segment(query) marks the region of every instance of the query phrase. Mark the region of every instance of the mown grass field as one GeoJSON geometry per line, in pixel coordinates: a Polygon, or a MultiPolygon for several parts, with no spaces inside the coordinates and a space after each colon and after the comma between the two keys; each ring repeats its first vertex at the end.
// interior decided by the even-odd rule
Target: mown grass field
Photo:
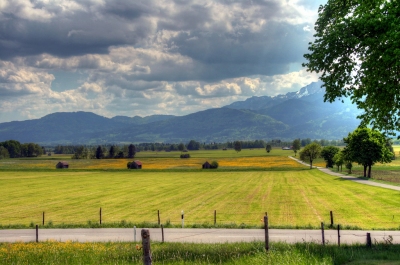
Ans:
{"type": "Polygon", "coordinates": [[[274,150],[269,155],[263,150],[245,150],[239,153],[229,151],[194,151],[191,159],[181,159],[176,157],[179,153],[139,153],[138,157],[144,164],[144,169],[140,171],[125,170],[127,160],[69,160],[72,170],[55,170],[57,159],[45,157],[27,160],[10,160],[1,161],[0,190],[1,195],[0,225],[19,224],[41,224],[44,211],[46,223],[55,224],[85,224],[89,221],[99,223],[99,208],[102,208],[102,223],[127,222],[157,222],[157,212],[159,209],[162,223],[180,224],[180,212],[185,210],[185,224],[213,223],[215,209],[217,213],[217,224],[231,223],[261,226],[261,219],[266,211],[269,215],[271,225],[275,227],[318,227],[321,221],[329,223],[329,212],[334,211],[335,222],[347,226],[369,229],[400,229],[400,207],[399,192],[361,185],[324,174],[317,170],[311,170],[286,157],[294,153],[290,151],[274,150]],[[206,171],[197,168],[208,158],[219,160],[220,169],[206,171]],[[190,168],[184,172],[170,165],[178,165],[190,168]],[[152,159],[154,168],[150,168],[152,159]],[[168,168],[164,172],[161,166],[168,168]]]}

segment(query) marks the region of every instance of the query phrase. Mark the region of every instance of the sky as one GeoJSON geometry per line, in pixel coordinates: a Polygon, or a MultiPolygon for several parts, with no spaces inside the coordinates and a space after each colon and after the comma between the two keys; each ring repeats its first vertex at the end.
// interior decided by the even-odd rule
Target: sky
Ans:
{"type": "Polygon", "coordinates": [[[308,72],[301,66],[309,43],[313,38],[314,24],[317,18],[319,5],[325,4],[326,0],[117,0],[0,0],[0,122],[34,119],[56,112],[88,111],[110,118],[118,115],[129,116],[146,116],[155,114],[184,115],[211,108],[221,107],[254,96],[273,96],[293,91],[318,80],[317,74],[308,72]]]}

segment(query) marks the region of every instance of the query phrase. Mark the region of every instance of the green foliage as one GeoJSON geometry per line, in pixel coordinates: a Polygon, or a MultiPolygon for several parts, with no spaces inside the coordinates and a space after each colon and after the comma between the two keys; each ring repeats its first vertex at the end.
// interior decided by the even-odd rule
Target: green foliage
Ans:
{"type": "Polygon", "coordinates": [[[103,150],[101,146],[98,146],[97,150],[96,148],[95,156],[97,159],[101,159],[105,157],[104,156],[103,150]]]}
{"type": "Polygon", "coordinates": [[[178,146],[178,150],[182,152],[185,148],[185,145],[182,143],[181,142],[178,146]]]}
{"type": "Polygon", "coordinates": [[[190,154],[186,153],[188,154],[182,154],[181,153],[180,158],[190,158],[190,154]]]}
{"type": "Polygon", "coordinates": [[[399,84],[400,60],[400,34],[400,5],[399,1],[387,1],[383,0],[369,1],[348,1],[328,0],[327,4],[319,7],[319,17],[315,25],[316,34],[314,42],[309,44],[310,53],[303,56],[309,61],[302,65],[307,67],[309,71],[321,73],[320,78],[324,83],[326,89],[325,100],[332,102],[336,99],[345,96],[351,97],[352,102],[365,112],[359,116],[365,125],[371,124],[376,128],[385,131],[394,131],[400,129],[400,88],[399,84]]]}
{"type": "Polygon", "coordinates": [[[235,141],[234,144],[234,148],[236,152],[240,152],[242,148],[242,145],[240,141],[235,141]]]}
{"type": "Polygon", "coordinates": [[[128,148],[128,158],[134,158],[136,153],[136,149],[135,145],[131,144],[130,144],[128,148]]]}
{"type": "Polygon", "coordinates": [[[297,151],[301,149],[301,144],[300,139],[295,139],[292,144],[292,149],[294,152],[296,157],[297,151]]]}
{"type": "Polygon", "coordinates": [[[190,150],[199,150],[200,148],[200,143],[194,140],[191,140],[187,145],[187,149],[190,150]]]}
{"type": "Polygon", "coordinates": [[[211,163],[211,167],[212,169],[216,169],[220,166],[219,165],[217,161],[212,161],[211,163]]]}
{"type": "Polygon", "coordinates": [[[89,158],[89,150],[87,148],[83,146],[79,146],[76,150],[73,156],[72,155],[72,159],[85,159],[89,158]]]}
{"type": "Polygon", "coordinates": [[[326,162],[326,167],[328,168],[332,168],[334,163],[334,157],[338,152],[339,154],[340,149],[338,147],[332,146],[324,146],[321,152],[321,157],[323,157],[326,162]]]}
{"type": "Polygon", "coordinates": [[[346,150],[349,160],[353,161],[364,166],[364,177],[367,177],[367,167],[368,169],[368,178],[372,177],[371,176],[371,168],[376,162],[387,163],[391,162],[393,155],[390,151],[387,145],[387,140],[384,135],[379,132],[380,131],[370,129],[365,127],[359,127],[353,133],[349,133],[348,137],[344,138],[344,141],[347,145],[346,150]]]}
{"type": "Polygon", "coordinates": [[[272,149],[270,144],[267,144],[266,149],[267,153],[270,153],[271,149],[272,149]]]}
{"type": "Polygon", "coordinates": [[[318,143],[314,142],[313,143],[306,145],[300,153],[300,159],[304,161],[308,161],[310,164],[310,169],[312,169],[312,164],[313,160],[319,157],[321,157],[320,156],[322,149],[322,148],[318,143]]]}
{"type": "Polygon", "coordinates": [[[127,168],[130,169],[130,166],[132,162],[128,162],[127,164],[127,168]]]}
{"type": "Polygon", "coordinates": [[[333,158],[333,162],[337,167],[337,171],[339,171],[339,167],[341,167],[342,166],[344,162],[344,158],[343,153],[344,152],[340,151],[336,153],[333,158]]]}
{"type": "Polygon", "coordinates": [[[2,159],[9,158],[10,156],[8,151],[5,147],[1,146],[0,147],[0,159],[2,159]]]}

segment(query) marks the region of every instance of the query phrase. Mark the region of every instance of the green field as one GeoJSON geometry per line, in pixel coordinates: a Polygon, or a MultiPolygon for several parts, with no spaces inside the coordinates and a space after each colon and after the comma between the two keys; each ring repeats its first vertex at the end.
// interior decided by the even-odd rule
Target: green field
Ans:
{"type": "Polygon", "coordinates": [[[219,161],[225,161],[219,169],[212,171],[206,171],[196,168],[185,172],[178,169],[130,171],[125,169],[125,160],[69,160],[70,164],[75,164],[76,170],[57,170],[53,167],[60,157],[44,157],[27,160],[0,160],[0,191],[1,195],[0,222],[2,226],[21,224],[25,226],[42,223],[42,215],[45,211],[45,223],[56,225],[67,224],[82,225],[99,222],[99,209],[102,208],[102,225],[121,222],[134,223],[146,222],[157,223],[159,209],[162,224],[180,225],[181,210],[185,211],[185,224],[192,226],[206,223],[214,225],[214,210],[217,211],[217,225],[232,224],[248,226],[261,226],[264,213],[268,212],[270,223],[273,227],[318,227],[322,221],[326,223],[330,223],[330,210],[334,213],[334,221],[344,226],[368,229],[400,229],[400,207],[399,192],[361,185],[324,174],[317,170],[309,170],[287,158],[291,151],[273,150],[272,154],[266,154],[265,150],[248,150],[237,153],[229,149],[228,151],[205,151],[191,152],[193,158],[187,162],[176,157],[180,152],[139,153],[137,158],[143,161],[155,159],[169,165],[174,160],[184,165],[192,160],[202,161],[211,157],[219,161]],[[254,166],[264,162],[264,168],[253,167],[246,171],[245,164],[237,165],[244,161],[254,166]],[[101,170],[91,167],[96,163],[103,166],[101,170]]]}
{"type": "MultiPolygon", "coordinates": [[[[261,150],[226,151],[202,151],[190,152],[191,159],[179,159],[180,152],[139,152],[136,159],[143,161],[144,169],[139,171],[126,169],[127,159],[79,160],[70,160],[71,155],[56,155],[27,159],[12,159],[0,160],[0,214],[0,228],[33,227],[36,223],[42,227],[131,227],[135,225],[144,227],[157,226],[159,210],[162,223],[167,227],[181,227],[181,210],[185,211],[185,226],[190,227],[214,227],[214,211],[218,212],[216,227],[262,227],[262,216],[268,211],[270,228],[318,228],[321,222],[330,223],[330,211],[334,212],[334,222],[346,229],[400,229],[400,192],[355,183],[325,174],[315,169],[311,170],[287,157],[294,152],[275,149],[269,154],[261,150]],[[201,170],[202,162],[216,160],[221,164],[217,170],[201,170]],[[54,169],[57,161],[68,161],[71,169],[63,170],[54,169]],[[99,212],[102,208],[102,225],[99,224],[99,212]],[[43,211],[46,225],[42,226],[43,211]]],[[[332,245],[324,246],[314,243],[305,243],[292,245],[279,243],[271,244],[271,250],[266,254],[261,242],[224,244],[153,243],[152,247],[154,264],[357,264],[399,264],[399,246],[386,243],[374,244],[372,250],[360,245],[339,247],[332,245]]],[[[56,242],[18,243],[0,243],[0,264],[141,264],[142,253],[131,243],[100,243],[56,242]]],[[[373,166],[373,174],[394,182],[399,179],[400,160],[395,160],[390,164],[373,166]]],[[[360,174],[361,166],[354,165],[354,176],[360,174]]],[[[318,158],[313,165],[324,166],[325,162],[318,158]]]]}

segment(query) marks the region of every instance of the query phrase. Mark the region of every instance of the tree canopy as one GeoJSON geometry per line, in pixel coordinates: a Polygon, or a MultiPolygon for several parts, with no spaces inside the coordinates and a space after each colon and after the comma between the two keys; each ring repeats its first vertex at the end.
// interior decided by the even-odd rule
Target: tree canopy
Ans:
{"type": "Polygon", "coordinates": [[[351,160],[360,164],[364,166],[364,177],[367,177],[366,171],[368,167],[368,178],[372,177],[371,176],[371,167],[377,162],[385,163],[390,162],[393,156],[389,149],[387,145],[387,141],[384,135],[378,131],[374,130],[364,127],[360,127],[353,132],[348,135],[348,137],[344,138],[344,141],[347,145],[346,150],[348,155],[351,160]]]}
{"type": "Polygon", "coordinates": [[[134,158],[136,153],[136,149],[135,145],[131,144],[130,144],[128,148],[128,158],[134,158]]]}
{"type": "Polygon", "coordinates": [[[392,132],[400,129],[400,1],[375,0],[371,1],[349,0],[328,0],[327,4],[320,6],[318,18],[315,25],[316,34],[314,42],[308,44],[310,53],[303,56],[309,61],[303,64],[312,72],[321,73],[320,79],[324,82],[326,92],[324,97],[325,101],[332,102],[341,97],[349,97],[363,112],[359,117],[364,125],[370,124],[374,127],[383,131],[392,132]]]}
{"type": "Polygon", "coordinates": [[[300,159],[304,161],[306,161],[308,160],[310,164],[310,169],[312,169],[312,164],[313,160],[319,157],[321,153],[322,147],[317,143],[313,142],[313,143],[306,145],[300,152],[300,159]]]}
{"type": "Polygon", "coordinates": [[[341,150],[337,147],[333,146],[326,146],[322,149],[321,154],[322,158],[323,157],[326,162],[326,167],[328,168],[332,168],[334,164],[334,156],[341,150]]]}
{"type": "Polygon", "coordinates": [[[300,139],[295,139],[292,144],[292,148],[295,154],[296,157],[297,151],[301,149],[301,143],[300,139]]]}
{"type": "Polygon", "coordinates": [[[240,152],[242,148],[241,142],[239,141],[235,141],[234,144],[234,148],[236,152],[240,152]]]}

